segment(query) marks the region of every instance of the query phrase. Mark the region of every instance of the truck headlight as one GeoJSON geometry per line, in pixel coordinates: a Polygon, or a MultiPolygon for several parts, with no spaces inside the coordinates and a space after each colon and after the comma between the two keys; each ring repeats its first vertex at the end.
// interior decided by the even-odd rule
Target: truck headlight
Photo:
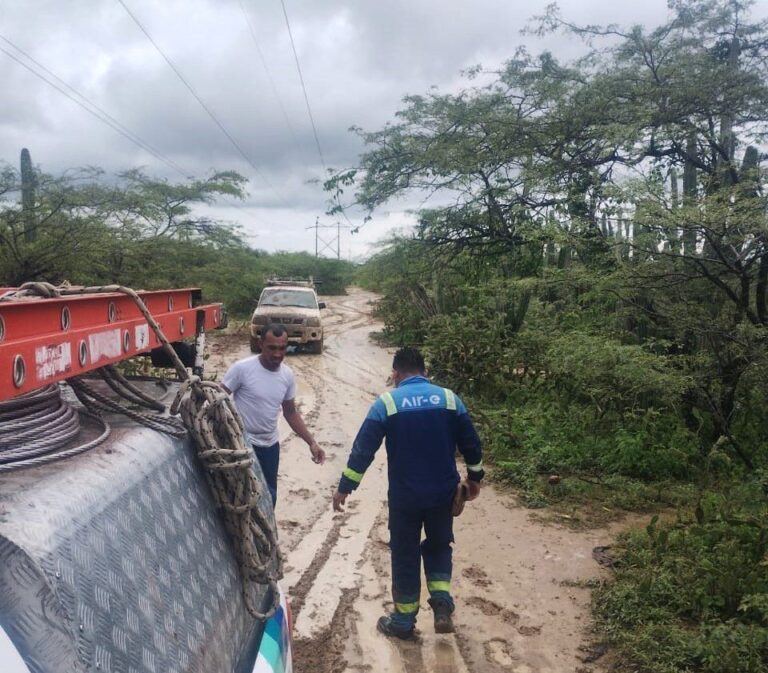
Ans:
{"type": "Polygon", "coordinates": [[[306,324],[307,326],[318,327],[320,326],[320,319],[311,317],[306,319],[306,324]]]}
{"type": "Polygon", "coordinates": [[[257,325],[266,325],[269,321],[268,316],[259,315],[257,316],[253,316],[252,319],[252,324],[257,325]]]}

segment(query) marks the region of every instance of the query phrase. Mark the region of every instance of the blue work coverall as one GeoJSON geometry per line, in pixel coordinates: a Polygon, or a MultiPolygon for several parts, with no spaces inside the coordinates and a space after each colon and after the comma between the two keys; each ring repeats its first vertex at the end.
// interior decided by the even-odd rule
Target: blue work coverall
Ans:
{"type": "Polygon", "coordinates": [[[483,477],[481,443],[465,406],[459,397],[448,389],[434,385],[423,376],[413,376],[402,381],[397,388],[380,396],[373,404],[355,439],[351,453],[339,484],[339,492],[348,494],[357,487],[385,437],[388,458],[390,542],[393,580],[392,589],[395,611],[393,618],[403,628],[413,627],[419,607],[421,558],[423,560],[428,589],[432,598],[443,598],[453,605],[450,590],[452,567],[453,518],[452,511],[453,498],[460,479],[455,460],[456,449],[462,453],[468,469],[468,478],[479,482],[483,477]],[[421,542],[422,527],[426,538],[421,542]]]}

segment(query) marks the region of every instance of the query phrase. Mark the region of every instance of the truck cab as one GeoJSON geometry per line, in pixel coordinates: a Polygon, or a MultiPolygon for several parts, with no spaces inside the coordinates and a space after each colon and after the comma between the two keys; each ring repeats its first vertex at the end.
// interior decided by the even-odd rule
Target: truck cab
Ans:
{"type": "Polygon", "coordinates": [[[288,334],[289,344],[305,347],[312,353],[321,354],[323,349],[323,328],[320,311],[325,308],[325,303],[318,300],[313,280],[277,279],[268,279],[252,316],[250,330],[250,348],[253,353],[260,352],[261,328],[270,323],[281,325],[288,334]]]}

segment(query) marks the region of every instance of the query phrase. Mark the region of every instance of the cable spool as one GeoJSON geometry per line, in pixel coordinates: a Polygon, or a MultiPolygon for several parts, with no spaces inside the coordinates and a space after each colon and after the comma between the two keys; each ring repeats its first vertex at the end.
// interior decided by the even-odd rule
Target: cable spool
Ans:
{"type": "Polygon", "coordinates": [[[110,428],[106,422],[86,410],[77,410],[62,397],[59,386],[51,385],[6,401],[0,401],[0,473],[47,464],[87,451],[104,441],[109,434],[110,428]],[[80,415],[98,420],[104,429],[96,439],[73,447],[72,443],[81,430],[80,415]]]}

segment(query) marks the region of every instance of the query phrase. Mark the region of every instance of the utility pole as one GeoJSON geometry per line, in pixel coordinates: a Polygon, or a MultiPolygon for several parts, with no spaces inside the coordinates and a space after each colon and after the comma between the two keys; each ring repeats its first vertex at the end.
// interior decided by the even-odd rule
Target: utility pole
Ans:
{"type": "Polygon", "coordinates": [[[351,228],[337,221],[337,225],[319,225],[319,217],[317,217],[314,225],[306,229],[315,229],[315,257],[321,256],[324,252],[329,251],[333,256],[334,252],[337,259],[341,260],[341,232],[342,228],[346,229],[351,228]],[[321,236],[320,229],[335,229],[336,233],[335,237],[328,239],[321,236]]]}

